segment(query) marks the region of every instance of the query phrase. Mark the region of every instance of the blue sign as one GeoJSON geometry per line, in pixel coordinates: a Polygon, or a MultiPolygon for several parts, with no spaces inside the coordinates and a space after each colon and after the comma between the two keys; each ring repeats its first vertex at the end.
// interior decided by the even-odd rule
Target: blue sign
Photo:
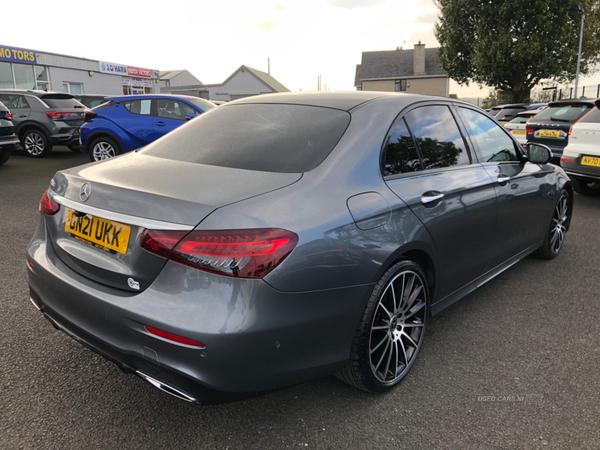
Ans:
{"type": "Polygon", "coordinates": [[[100,72],[105,73],[118,74],[127,76],[128,74],[127,66],[100,61],[99,66],[100,72]]]}
{"type": "Polygon", "coordinates": [[[12,47],[0,46],[0,61],[7,61],[20,63],[33,64],[37,64],[36,56],[36,52],[32,50],[17,48],[12,47]]]}

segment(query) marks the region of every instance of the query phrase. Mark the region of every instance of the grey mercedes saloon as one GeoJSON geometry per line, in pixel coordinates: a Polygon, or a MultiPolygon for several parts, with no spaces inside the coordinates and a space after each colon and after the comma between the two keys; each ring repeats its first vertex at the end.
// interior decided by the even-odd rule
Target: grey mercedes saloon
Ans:
{"type": "Polygon", "coordinates": [[[428,319],[531,253],[553,259],[561,250],[573,210],[572,184],[561,168],[550,164],[551,152],[543,145],[522,146],[497,122],[477,107],[451,99],[379,92],[268,94],[239,100],[214,109],[136,152],[56,173],[41,200],[39,226],[27,250],[31,301],[56,328],[164,391],[195,404],[232,401],[331,374],[369,392],[384,392],[396,386],[412,367],[422,346],[428,319]]]}

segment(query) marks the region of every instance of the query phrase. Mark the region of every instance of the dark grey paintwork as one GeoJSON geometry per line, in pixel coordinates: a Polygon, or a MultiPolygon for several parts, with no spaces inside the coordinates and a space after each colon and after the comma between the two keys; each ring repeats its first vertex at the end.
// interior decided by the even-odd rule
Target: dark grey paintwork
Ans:
{"type": "MultiPolygon", "coordinates": [[[[280,174],[180,163],[137,153],[60,172],[53,178],[51,195],[63,206],[57,216],[43,216],[26,254],[35,267],[28,273],[32,299],[57,326],[119,364],[126,371],[139,371],[177,388],[205,403],[227,399],[229,395],[274,389],[336,372],[349,359],[352,338],[371,291],[385,270],[400,258],[412,258],[424,267],[431,287],[433,314],[455,301],[542,245],[561,188],[571,188],[567,177],[559,167],[526,162],[479,164],[477,143],[464,135],[474,159],[471,165],[382,178],[381,151],[386,137],[397,120],[413,107],[432,104],[469,106],[460,102],[434,97],[361,92],[357,93],[282,94],[259,96],[220,106],[220,110],[251,102],[316,105],[350,111],[352,121],[337,145],[321,165],[304,174],[280,174]],[[285,261],[263,279],[239,279],[203,272],[150,254],[136,245],[142,230],[159,226],[203,230],[281,228],[298,233],[299,243],[285,261]],[[133,226],[129,252],[124,255],[108,255],[70,238],[64,231],[65,204],[84,212],[118,214],[133,226]],[[156,338],[145,331],[144,324],[206,343],[204,351],[156,338]],[[78,200],[82,182],[91,183],[92,195],[86,203],[78,200]],[[424,206],[421,196],[443,191],[444,199],[424,206]],[[141,280],[141,292],[134,292],[126,283],[128,276],[141,280]],[[499,174],[511,176],[509,183],[499,183],[499,174]]],[[[169,145],[168,136],[152,145],[169,145]]]]}

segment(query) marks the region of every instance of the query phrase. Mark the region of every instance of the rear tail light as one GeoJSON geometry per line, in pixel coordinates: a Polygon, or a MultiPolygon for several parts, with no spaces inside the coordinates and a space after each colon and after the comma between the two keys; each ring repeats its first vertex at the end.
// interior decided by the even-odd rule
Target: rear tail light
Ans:
{"type": "Polygon", "coordinates": [[[13,118],[13,117],[12,113],[9,112],[5,114],[4,117],[7,120],[12,120],[13,118]]]}
{"type": "Polygon", "coordinates": [[[89,121],[97,116],[97,113],[89,110],[86,110],[84,113],[84,122],[88,122],[89,121]]]}
{"type": "Polygon", "coordinates": [[[533,132],[536,131],[532,128],[526,127],[526,132],[533,132]]]}
{"type": "Polygon", "coordinates": [[[290,231],[279,229],[249,229],[243,230],[193,231],[182,237],[182,232],[145,230],[141,237],[141,244],[142,248],[173,261],[201,270],[234,277],[247,278],[262,278],[272,271],[288,256],[298,243],[298,236],[290,231]]]}
{"type": "Polygon", "coordinates": [[[46,112],[46,115],[53,120],[61,120],[63,119],[71,116],[71,112],[46,112]]]}
{"type": "Polygon", "coordinates": [[[46,215],[53,215],[57,213],[60,209],[60,204],[50,198],[48,192],[48,188],[42,196],[40,200],[39,209],[40,213],[46,215]]]}

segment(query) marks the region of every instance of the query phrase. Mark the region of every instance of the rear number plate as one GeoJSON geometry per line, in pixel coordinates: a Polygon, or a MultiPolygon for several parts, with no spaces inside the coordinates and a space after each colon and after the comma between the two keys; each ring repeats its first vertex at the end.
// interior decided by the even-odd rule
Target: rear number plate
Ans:
{"type": "Polygon", "coordinates": [[[514,135],[525,135],[526,133],[526,131],[524,130],[513,130],[510,132],[514,135]]]}
{"type": "Polygon", "coordinates": [[[583,157],[581,161],[581,164],[584,165],[600,167],[600,157],[583,157]]]}
{"type": "Polygon", "coordinates": [[[560,137],[560,131],[558,130],[540,130],[539,132],[539,136],[542,137],[551,137],[556,138],[560,137]]]}
{"type": "Polygon", "coordinates": [[[73,210],[69,209],[65,226],[65,230],[81,241],[106,251],[114,251],[125,254],[127,250],[131,230],[131,226],[89,215],[85,215],[79,216],[75,215],[73,210]]]}

